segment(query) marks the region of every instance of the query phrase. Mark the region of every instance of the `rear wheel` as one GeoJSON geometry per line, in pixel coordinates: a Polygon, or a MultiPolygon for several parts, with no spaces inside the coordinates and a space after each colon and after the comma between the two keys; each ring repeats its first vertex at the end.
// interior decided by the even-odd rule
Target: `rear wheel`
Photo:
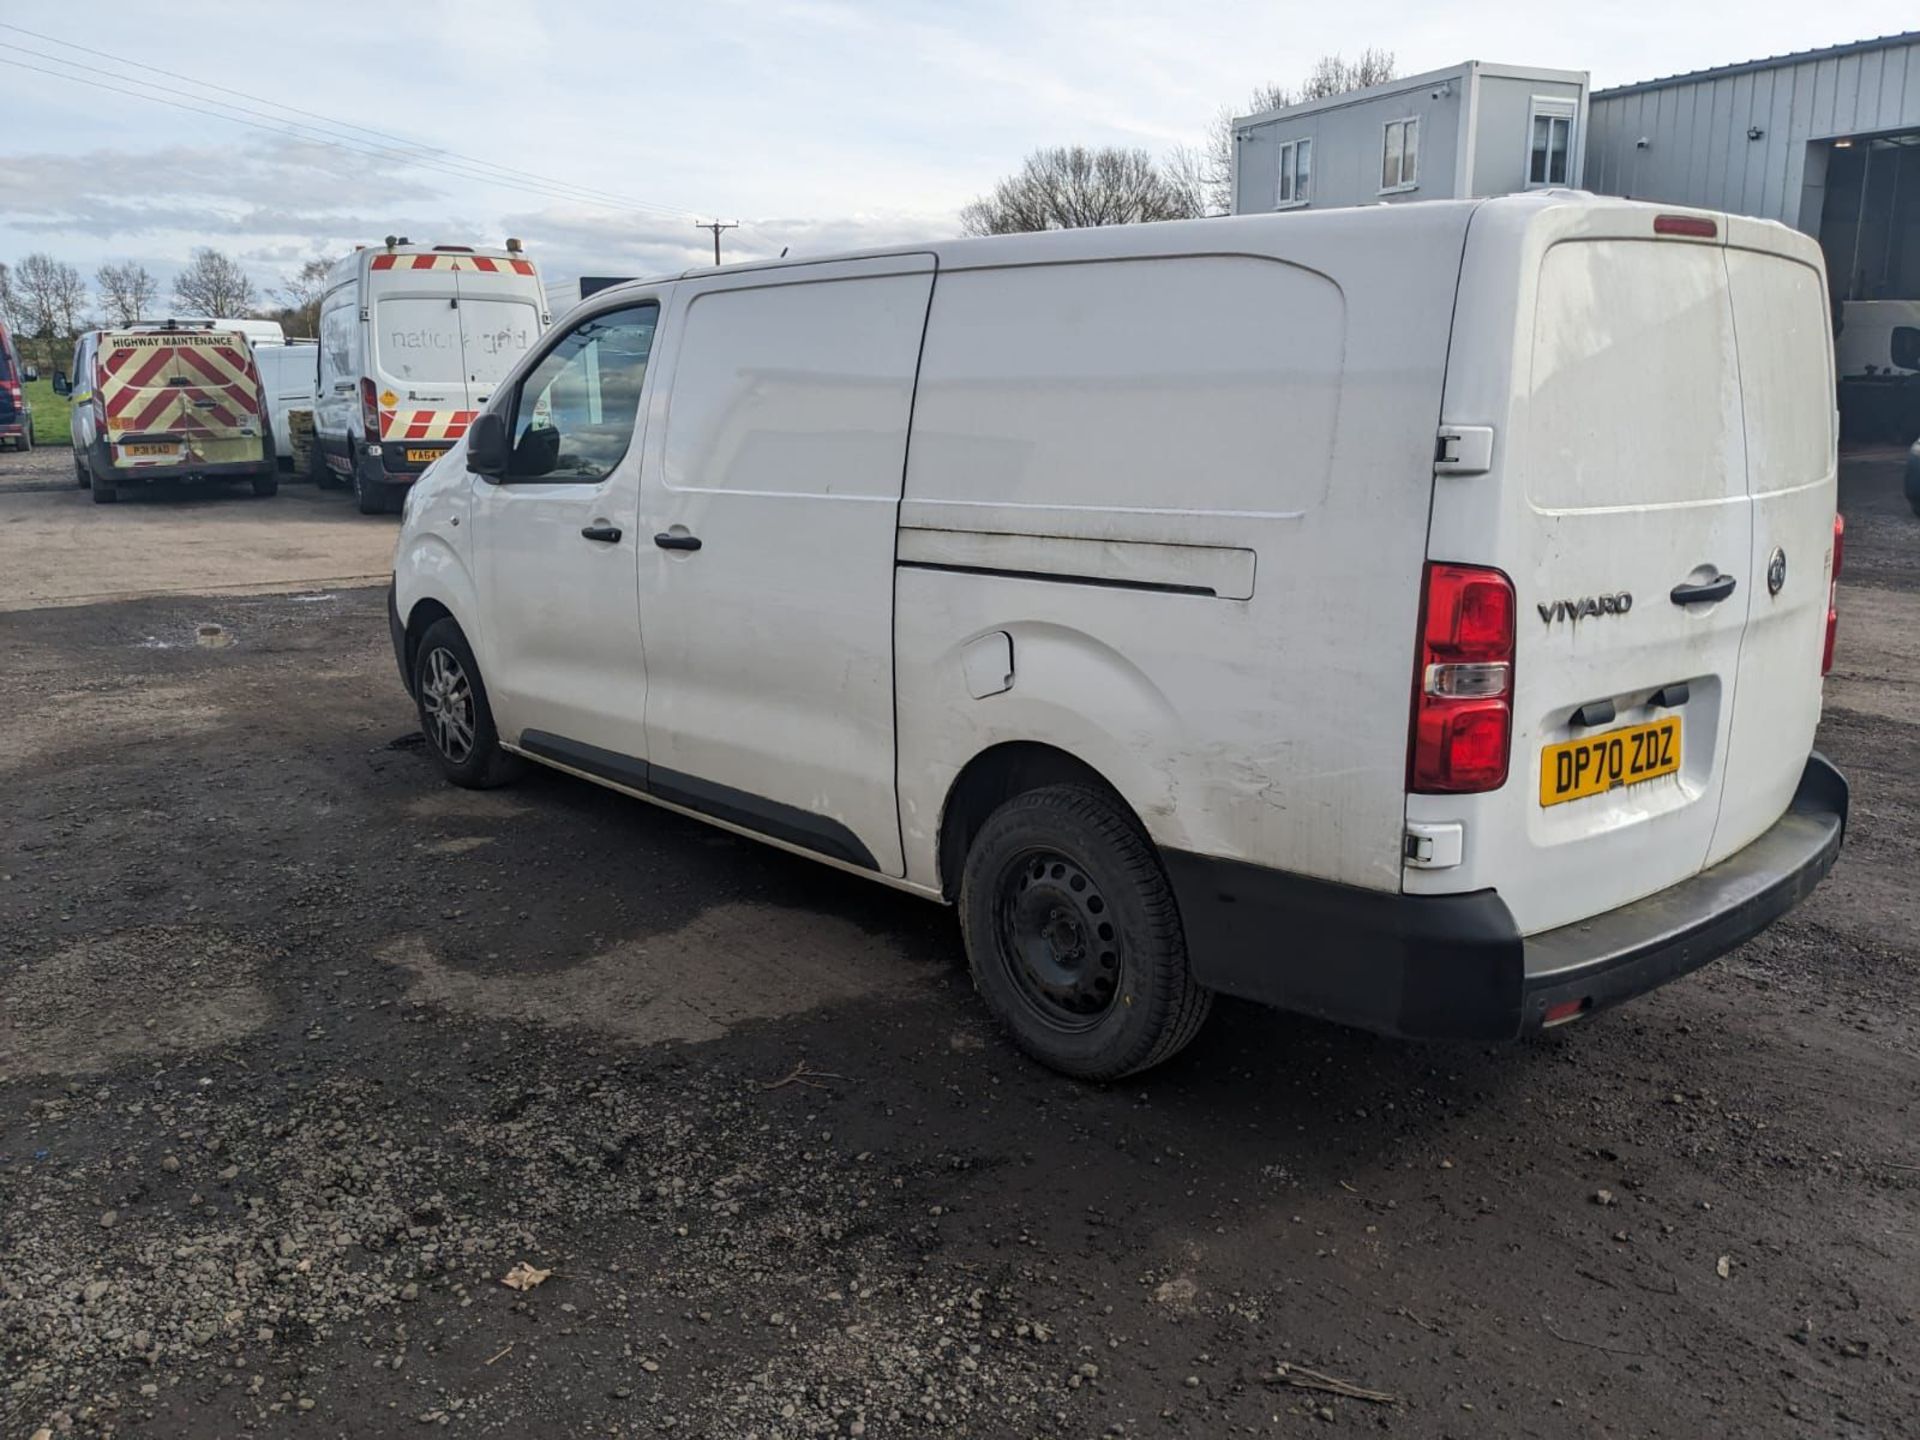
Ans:
{"type": "Polygon", "coordinates": [[[309,459],[309,470],[310,478],[317,488],[329,490],[340,488],[341,483],[328,464],[326,457],[317,435],[310,438],[309,459]]]}
{"type": "Polygon", "coordinates": [[[74,452],[73,459],[77,485],[82,488],[90,488],[91,480],[86,460],[79,452],[74,452]]]}
{"type": "Polygon", "coordinates": [[[364,477],[359,456],[350,449],[349,454],[352,473],[352,487],[357,510],[364,515],[384,514],[387,508],[384,486],[368,483],[364,477]]]}
{"type": "Polygon", "coordinates": [[[434,622],[421,638],[414,659],[414,691],[422,729],[437,763],[448,780],[464,788],[487,789],[509,783],[524,771],[524,762],[501,748],[484,687],[473,653],[457,623],[447,617],[434,622]]]}
{"type": "Polygon", "coordinates": [[[1165,1061],[1189,1043],[1210,1010],[1211,994],[1191,979],[1177,906],[1160,860],[1136,822],[1111,795],[1082,785],[1053,785],[1015,796],[991,815],[973,841],[963,873],[959,909],[974,981],[996,1017],[1028,1055],[1062,1072],[1089,1080],[1114,1080],[1165,1061]]]}
{"type": "Polygon", "coordinates": [[[19,447],[23,452],[30,451],[34,448],[33,426],[30,418],[23,426],[19,443],[19,447]]]}
{"type": "Polygon", "coordinates": [[[276,495],[279,487],[279,480],[277,474],[255,475],[251,481],[252,492],[257,497],[265,498],[276,495]]]}
{"type": "Polygon", "coordinates": [[[108,504],[117,502],[120,498],[118,490],[114,485],[105,483],[97,475],[92,477],[91,490],[93,502],[97,504],[108,504]]]}

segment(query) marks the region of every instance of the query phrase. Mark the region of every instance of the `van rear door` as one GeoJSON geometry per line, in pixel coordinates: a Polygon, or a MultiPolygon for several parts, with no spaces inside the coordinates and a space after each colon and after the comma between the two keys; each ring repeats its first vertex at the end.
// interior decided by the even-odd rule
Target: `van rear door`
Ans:
{"type": "Polygon", "coordinates": [[[263,406],[258,376],[246,338],[229,332],[167,330],[103,336],[99,364],[111,463],[122,468],[243,463],[262,459],[263,406]]]}
{"type": "Polygon", "coordinates": [[[1747,484],[1752,510],[1747,623],[1741,646],[1723,801],[1706,863],[1717,863],[1756,839],[1784,812],[1800,779],[1820,718],[1823,687],[1820,681],[1832,576],[1837,473],[1837,447],[1830,315],[1820,249],[1810,238],[1778,226],[1729,215],[1725,256],[1739,352],[1747,484]]]}
{"type": "MultiPolygon", "coordinates": [[[[1518,606],[1510,774],[1501,790],[1481,795],[1409,795],[1409,820],[1463,826],[1460,865],[1406,871],[1406,889],[1426,894],[1496,887],[1525,934],[1573,923],[1676,884],[1709,864],[1726,791],[1743,645],[1757,573],[1740,342],[1722,218],[1693,214],[1662,221],[1653,206],[1533,197],[1483,205],[1470,228],[1442,418],[1449,425],[1491,425],[1495,445],[1485,474],[1436,476],[1429,558],[1498,567],[1513,579],[1518,606]]],[[[1818,705],[1818,658],[1777,700],[1794,708],[1795,780],[1810,740],[1800,716],[1818,705]]],[[[1753,764],[1771,775],[1778,757],[1771,748],[1753,764]]],[[[1766,824],[1784,808],[1790,780],[1766,824]]]]}
{"type": "Polygon", "coordinates": [[[540,337],[541,298],[536,283],[511,270],[501,271],[479,268],[483,260],[490,266],[505,264],[485,257],[463,259],[455,274],[459,304],[466,409],[473,412],[483,408],[500,382],[540,337]]]}

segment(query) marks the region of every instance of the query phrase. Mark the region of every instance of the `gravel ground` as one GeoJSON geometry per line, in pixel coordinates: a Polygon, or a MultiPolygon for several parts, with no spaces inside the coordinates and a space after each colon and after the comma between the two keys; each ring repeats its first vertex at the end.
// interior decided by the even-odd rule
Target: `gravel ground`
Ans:
{"type": "MultiPolygon", "coordinates": [[[[1312,1434],[1346,1425],[1412,1436],[1909,1434],[1919,1396],[1920,1178],[1914,755],[1919,532],[1885,456],[1849,465],[1850,569],[1823,744],[1855,782],[1855,823],[1837,871],[1806,906],[1738,954],[1637,1004],[1518,1047],[1414,1047],[1229,1003],[1185,1056],[1131,1085],[1079,1087],[1021,1062],[983,1022],[948,913],[553,774],[487,795],[448,790],[432,774],[392,667],[377,590],[158,598],[0,614],[0,1435],[396,1435],[984,1436],[1312,1434]],[[530,1290],[501,1283],[522,1262],[551,1274],[530,1290]]],[[[17,505],[0,476],[0,548],[17,505]]]]}

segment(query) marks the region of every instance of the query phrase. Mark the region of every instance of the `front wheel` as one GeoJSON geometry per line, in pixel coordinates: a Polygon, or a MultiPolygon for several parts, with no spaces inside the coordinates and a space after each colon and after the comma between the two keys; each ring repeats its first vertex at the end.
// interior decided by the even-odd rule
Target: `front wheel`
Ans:
{"type": "Polygon", "coordinates": [[[974,981],[997,1019],[1026,1053],[1056,1070],[1087,1080],[1115,1080],[1168,1060],[1191,1041],[1210,1010],[1211,993],[1191,979],[1184,936],[1172,890],[1155,850],[1134,819],[1107,793],[1081,785],[1054,785],[1014,796],[990,816],[972,843],[961,880],[960,916],[974,981]]]}
{"type": "Polygon", "coordinates": [[[508,783],[524,771],[524,762],[501,748],[479,669],[465,635],[450,617],[435,621],[421,638],[414,660],[414,691],[421,727],[429,747],[447,780],[464,788],[487,789],[508,783]]]}

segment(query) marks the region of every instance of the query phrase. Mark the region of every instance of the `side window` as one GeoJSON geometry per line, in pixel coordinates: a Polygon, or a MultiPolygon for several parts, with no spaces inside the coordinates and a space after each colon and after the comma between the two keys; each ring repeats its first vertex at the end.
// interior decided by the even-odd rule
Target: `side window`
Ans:
{"type": "Polygon", "coordinates": [[[515,398],[511,421],[512,447],[507,480],[594,484],[609,475],[628,450],[636,424],[647,362],[658,319],[658,304],[651,302],[593,316],[572,328],[553,345],[524,379],[515,398]]]}
{"type": "Polygon", "coordinates": [[[1417,185],[1419,140],[1418,135],[1419,119],[1415,117],[1389,122],[1384,126],[1381,192],[1411,189],[1417,185]]]}
{"type": "Polygon", "coordinates": [[[335,380],[352,378],[354,327],[357,323],[355,286],[346,286],[325,301],[319,318],[320,346],[326,360],[322,370],[330,372],[335,380]]]}
{"type": "Polygon", "coordinates": [[[1279,168],[1276,206],[1305,205],[1310,199],[1311,163],[1312,139],[1305,138],[1284,143],[1279,148],[1279,168]]]}
{"type": "Polygon", "coordinates": [[[1528,172],[1528,186],[1559,186],[1569,183],[1570,155],[1572,144],[1573,108],[1571,103],[1547,97],[1535,97],[1531,108],[1528,172]]]}

